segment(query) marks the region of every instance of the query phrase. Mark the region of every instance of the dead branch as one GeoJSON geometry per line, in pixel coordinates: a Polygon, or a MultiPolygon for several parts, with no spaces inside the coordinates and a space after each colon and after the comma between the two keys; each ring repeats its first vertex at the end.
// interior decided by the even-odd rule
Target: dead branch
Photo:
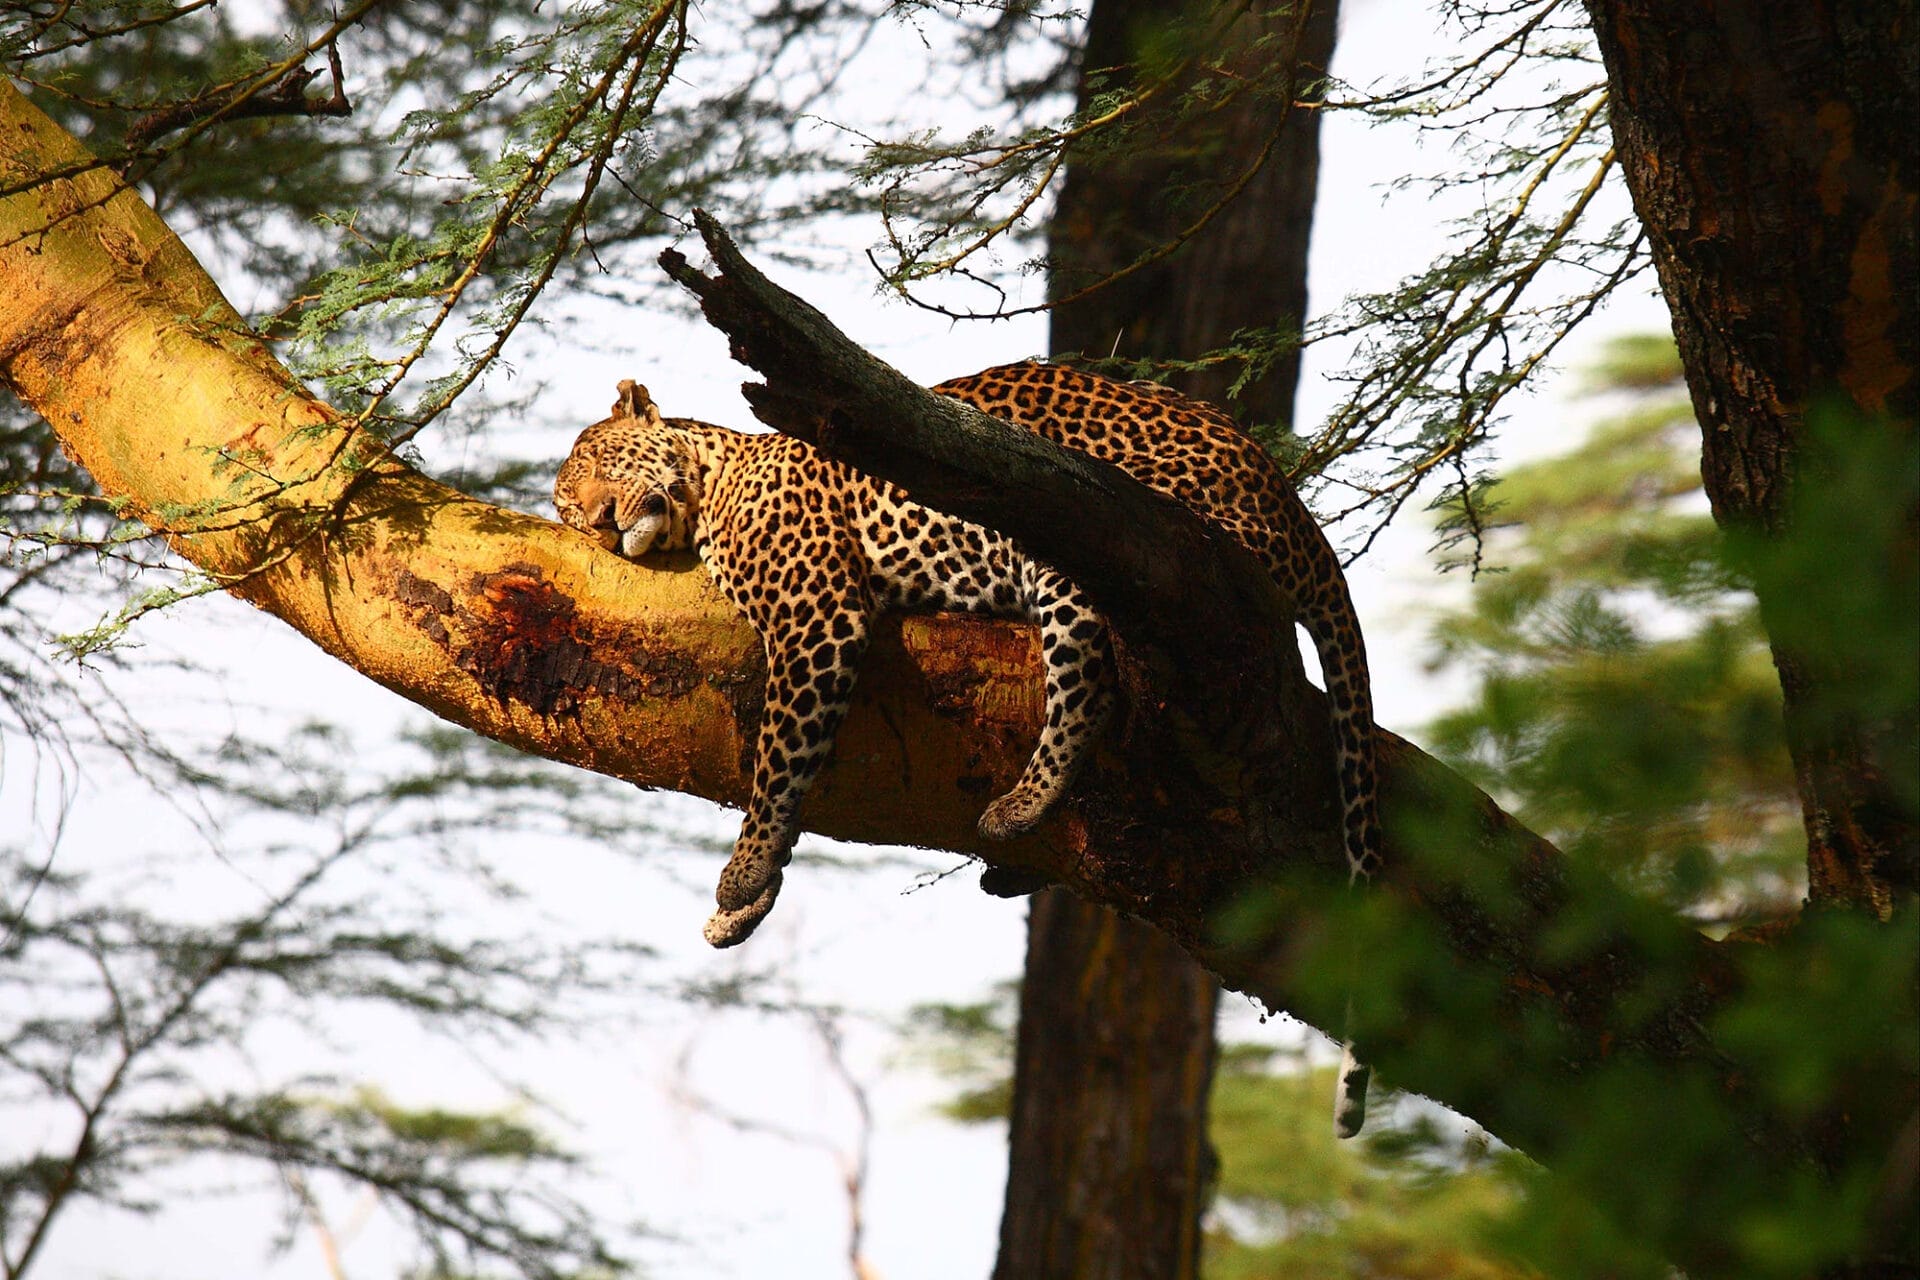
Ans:
{"type": "Polygon", "coordinates": [[[309,97],[305,90],[321,74],[317,69],[295,68],[264,89],[253,83],[229,84],[188,100],[151,111],[132,123],[123,142],[128,153],[135,155],[166,134],[205,120],[217,119],[225,121],[282,116],[345,117],[353,111],[344,89],[344,77],[336,44],[328,44],[327,52],[333,92],[327,97],[309,97]]]}

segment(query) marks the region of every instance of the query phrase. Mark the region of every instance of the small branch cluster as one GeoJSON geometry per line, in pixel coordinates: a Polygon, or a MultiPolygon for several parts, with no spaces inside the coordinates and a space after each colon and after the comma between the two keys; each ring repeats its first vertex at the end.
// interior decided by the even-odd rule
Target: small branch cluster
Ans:
{"type": "Polygon", "coordinates": [[[425,768],[369,783],[339,763],[355,758],[341,734],[311,727],[285,744],[226,742],[211,760],[145,756],[156,786],[203,806],[207,847],[186,857],[217,856],[250,891],[233,910],[174,912],[164,905],[175,862],[157,850],[120,867],[91,851],[67,850],[65,872],[30,863],[26,850],[0,850],[0,989],[8,994],[0,1024],[0,1089],[7,1109],[68,1116],[71,1125],[21,1127],[59,1136],[15,1146],[0,1163],[0,1274],[11,1280],[38,1270],[55,1227],[82,1205],[139,1205],[158,1174],[189,1175],[197,1155],[224,1153],[272,1173],[292,1218],[313,1217],[316,1187],[365,1191],[410,1227],[416,1243],[444,1270],[555,1276],[619,1262],[604,1233],[558,1182],[572,1160],[539,1132],[505,1114],[402,1107],[369,1088],[315,1068],[247,1090],[222,1089],[223,1064],[251,1059],[264,1027],[309,1024],[314,1007],[385,1009],[465,1044],[537,1033],[582,1016],[583,1002],[623,987],[633,950],[620,944],[460,936],[424,904],[456,892],[509,893],[470,853],[435,858],[526,808],[508,792],[547,781],[493,768],[476,739],[423,738],[425,768]],[[284,844],[252,833],[284,829],[288,818],[330,841],[284,844]],[[392,886],[425,876],[431,892],[395,893],[392,886]],[[234,760],[247,759],[259,772],[232,776],[234,760]],[[353,889],[371,874],[381,893],[353,889]]]}
{"type": "Polygon", "coordinates": [[[138,119],[127,131],[123,141],[128,153],[138,153],[162,136],[200,121],[223,121],[280,116],[315,117],[345,117],[353,111],[346,94],[337,41],[330,41],[326,47],[333,92],[325,97],[309,97],[305,91],[320,71],[292,66],[270,82],[235,83],[204,92],[188,100],[159,108],[138,119]]]}
{"type": "MultiPolygon", "coordinates": [[[[1453,516],[1442,537],[1477,564],[1484,474],[1474,461],[1510,397],[1548,364],[1567,335],[1648,264],[1643,242],[1619,195],[1618,172],[1607,139],[1605,86],[1583,11],[1570,0],[1490,5],[1457,0],[1445,7],[1461,51],[1406,83],[1373,92],[1293,82],[1297,62],[1282,38],[1254,62],[1229,66],[1195,55],[1162,66],[1088,70],[1092,76],[1125,73],[1091,109],[1057,124],[1006,134],[983,129],[952,143],[924,134],[870,144],[862,178],[879,187],[886,251],[875,263],[894,289],[915,304],[955,318],[1000,318],[1043,310],[1092,294],[1174,254],[1234,200],[1268,158],[1272,141],[1245,173],[1219,175],[1175,234],[1097,279],[1053,284],[1048,300],[1024,305],[1013,298],[995,255],[1044,222],[1050,189],[1066,156],[1096,164],[1245,93],[1273,98],[1276,130],[1299,109],[1353,112],[1444,134],[1467,159],[1457,172],[1402,178],[1395,186],[1425,185],[1444,204],[1469,206],[1444,254],[1390,291],[1356,297],[1300,330],[1286,322],[1240,332],[1220,351],[1193,353],[1173,369],[1232,362],[1252,376],[1282,353],[1310,344],[1353,344],[1346,397],[1318,429],[1277,445],[1296,476],[1342,494],[1323,518],[1350,529],[1351,558],[1362,554],[1418,493],[1453,516]],[[935,279],[982,282],[996,295],[985,309],[949,305],[924,292],[935,279]]],[[[1292,39],[1305,27],[1305,5],[1297,7],[1292,39]]]]}

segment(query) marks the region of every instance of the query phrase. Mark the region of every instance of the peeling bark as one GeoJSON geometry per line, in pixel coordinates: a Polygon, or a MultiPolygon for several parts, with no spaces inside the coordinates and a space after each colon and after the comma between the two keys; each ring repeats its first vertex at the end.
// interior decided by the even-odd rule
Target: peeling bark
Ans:
{"type": "MultiPolygon", "coordinates": [[[[0,378],[52,424],[73,456],[191,559],[343,660],[444,718],[522,748],[637,782],[734,802],[742,793],[743,727],[758,664],[756,638],[693,568],[640,569],[554,523],[481,504],[411,471],[293,383],[153,213],[14,91],[0,88],[0,378]],[[245,448],[247,469],[221,463],[245,448]]],[[[784,370],[758,403],[777,417],[825,424],[843,446],[876,439],[874,471],[893,478],[890,460],[935,458],[927,501],[976,500],[1003,529],[1044,508],[1021,537],[1108,598],[1136,671],[1131,728],[1097,760],[1078,801],[1029,840],[981,852],[995,865],[1034,872],[1154,923],[1231,985],[1324,1026],[1340,1018],[1341,984],[1321,981],[1345,878],[1323,705],[1297,674],[1237,641],[1287,610],[1239,548],[1201,539],[1192,558],[1167,566],[1096,520],[1059,518],[1061,502],[1130,500],[1105,472],[1022,450],[1023,433],[934,404],[751,269],[708,223],[726,284],[708,281],[704,299],[748,357],[784,370]],[[1261,661],[1231,699],[1209,697],[1172,658],[1261,661]],[[1163,581],[1197,614],[1172,618],[1151,597],[1163,581]],[[918,430],[938,441],[925,455],[905,443],[918,430]]],[[[1707,1017],[1738,986],[1737,946],[1714,944],[1573,867],[1442,766],[1382,730],[1379,745],[1387,868],[1371,896],[1421,952],[1426,994],[1389,1007],[1355,1005],[1361,1049],[1398,1082],[1451,1104],[1550,1164],[1579,1131],[1594,1069],[1625,1064],[1650,1079],[1704,1082],[1734,1109],[1728,1140],[1788,1194],[1806,1155],[1793,1116],[1774,1113],[1752,1084],[1760,1072],[1710,1040],[1707,1017]],[[1468,1015],[1451,999],[1461,991],[1492,993],[1468,1015]],[[1497,1057],[1451,1051],[1464,1043],[1496,1045],[1497,1057]]],[[[909,618],[882,630],[830,770],[803,813],[808,828],[850,838],[973,850],[980,797],[1018,774],[1037,727],[1038,679],[1030,634],[1004,624],[909,618]]],[[[1882,1115],[1910,1086],[1896,1055],[1864,1063],[1859,1115],[1882,1115]]],[[[1181,556],[1194,518],[1160,508],[1140,535],[1181,556]]],[[[1658,1139],[1668,1119],[1661,1096],[1610,1118],[1658,1139]]],[[[1899,1128],[1861,1124],[1851,1135],[1871,1160],[1899,1128]]]]}

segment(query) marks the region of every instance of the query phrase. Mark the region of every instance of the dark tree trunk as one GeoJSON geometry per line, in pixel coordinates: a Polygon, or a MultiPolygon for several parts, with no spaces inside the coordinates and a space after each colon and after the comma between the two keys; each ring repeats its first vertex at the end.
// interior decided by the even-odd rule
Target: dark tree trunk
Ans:
{"type": "Polygon", "coordinates": [[[1916,262],[1916,120],[1920,120],[1920,25],[1908,0],[1587,0],[1607,66],[1615,141],[1635,205],[1647,229],[1703,434],[1703,477],[1717,520],[1747,549],[1783,690],[1788,738],[1806,821],[1811,901],[1890,915],[1899,893],[1920,887],[1914,796],[1916,719],[1911,693],[1917,526],[1912,486],[1920,277],[1916,262]],[[1897,495],[1879,510],[1862,489],[1897,495]],[[1890,601],[1883,613],[1861,612],[1865,601],[1890,601]],[[1849,473],[1876,482],[1848,490],[1849,473]]]}
{"type": "MultiPolygon", "coordinates": [[[[1091,157],[1069,164],[1050,232],[1049,285],[1055,299],[1073,298],[1090,284],[1121,270],[1194,225],[1207,210],[1222,201],[1271,146],[1271,153],[1246,184],[1180,250],[1053,311],[1050,345],[1054,353],[1156,359],[1192,357],[1223,346],[1237,330],[1299,326],[1306,309],[1306,258],[1317,185],[1318,112],[1289,109],[1291,100],[1317,95],[1335,44],[1338,0],[1301,0],[1300,5],[1258,4],[1197,54],[1245,64],[1246,80],[1264,86],[1119,157],[1091,157]],[[1278,51],[1292,50],[1297,72],[1289,83],[1272,76],[1269,64],[1278,51]]],[[[1182,375],[1174,383],[1187,394],[1232,407],[1243,422],[1290,426],[1299,362],[1297,352],[1279,358],[1232,403],[1226,394],[1239,369],[1228,365],[1182,375]]],[[[1098,0],[1091,13],[1083,69],[1098,72],[1127,64],[1150,23],[1207,30],[1203,20],[1146,0],[1098,0]]]]}
{"type": "MultiPolygon", "coordinates": [[[[1920,873],[1914,619],[1920,616],[1920,506],[1916,506],[1916,371],[1920,273],[1915,244],[1920,195],[1913,128],[1920,117],[1920,25],[1908,0],[1587,0],[1607,66],[1615,142],[1635,204],[1647,230],[1703,435],[1702,473],[1715,515],[1751,568],[1784,697],[1785,722],[1807,834],[1810,906],[1849,910],[1910,930],[1920,873]]],[[[1907,1173],[1890,1163],[1881,1195],[1906,1200],[1879,1242],[1893,1254],[1903,1233],[1908,1255],[1828,1269],[1828,1280],[1912,1274],[1912,1137],[1920,1112],[1874,1115],[1859,1097],[1833,1097],[1808,1127],[1814,1151],[1835,1173],[1874,1126],[1905,1127],[1907,1173]]]]}
{"type": "MultiPolygon", "coordinates": [[[[1052,888],[1034,897],[1020,1010],[1010,1137],[1010,1169],[995,1280],[1169,1280],[1196,1276],[1212,1160],[1205,1122],[1214,1061],[1215,979],[1157,930],[1052,888]]],[[[1191,357],[1222,345],[1239,328],[1299,323],[1305,308],[1306,253],[1317,171],[1317,116],[1286,111],[1292,94],[1242,96],[1229,108],[1180,125],[1152,116],[1140,127],[1162,132],[1155,144],[1129,149],[1123,162],[1076,156],[1068,168],[1050,232],[1050,289],[1064,299],[1181,233],[1275,144],[1248,184],[1177,253],[1053,311],[1051,347],[1056,354],[1191,357]]],[[[1267,5],[1235,22],[1222,44],[1198,52],[1253,51],[1264,35],[1296,48],[1304,85],[1318,80],[1331,54],[1337,5],[1329,0],[1302,14],[1267,5]]],[[[1162,6],[1140,0],[1098,0],[1090,15],[1080,98],[1088,102],[1087,75],[1131,64],[1145,24],[1181,20],[1162,6]]],[[[1250,387],[1236,406],[1245,421],[1288,424],[1299,361],[1288,356],[1250,387]]],[[[1231,371],[1213,370],[1181,380],[1182,390],[1224,403],[1231,371]]]]}
{"type": "Polygon", "coordinates": [[[1010,1121],[1010,1175],[995,1280],[1024,1280],[1028,1277],[1196,1277],[1201,1219],[1213,1164],[1204,1122],[1213,1062],[1213,1020],[1218,991],[1216,980],[1158,930],[1057,888],[1037,894],[1032,909],[1010,1121]]]}

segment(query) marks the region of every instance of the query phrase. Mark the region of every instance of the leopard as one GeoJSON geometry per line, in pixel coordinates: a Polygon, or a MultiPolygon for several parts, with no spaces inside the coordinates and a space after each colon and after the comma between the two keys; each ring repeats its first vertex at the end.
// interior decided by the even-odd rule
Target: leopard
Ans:
{"type": "MultiPolygon", "coordinates": [[[[1015,784],[985,807],[977,827],[988,840],[1008,840],[1033,829],[1065,795],[1116,708],[1116,667],[1106,622],[1078,587],[1004,535],[912,501],[904,491],[781,433],[748,433],[662,413],[642,384],[622,380],[610,417],[585,428],[557,473],[553,500],[561,520],[627,560],[690,547],[762,639],[767,668],[764,702],[755,740],[750,796],[704,935],[717,948],[744,942],[773,907],[798,834],[800,804],[828,758],[877,618],[890,611],[957,611],[1025,621],[1038,627],[1045,687],[1040,739],[1015,784]]],[[[930,389],[1123,470],[1230,535],[1258,559],[1296,610],[1320,657],[1332,725],[1350,884],[1370,880],[1380,865],[1371,688],[1364,640],[1338,555],[1273,455],[1224,409],[1153,382],[1120,380],[1060,363],[1028,360],[945,381],[930,389]]],[[[1347,1045],[1341,1068],[1335,1131],[1358,1132],[1368,1072],[1347,1045]]]]}

